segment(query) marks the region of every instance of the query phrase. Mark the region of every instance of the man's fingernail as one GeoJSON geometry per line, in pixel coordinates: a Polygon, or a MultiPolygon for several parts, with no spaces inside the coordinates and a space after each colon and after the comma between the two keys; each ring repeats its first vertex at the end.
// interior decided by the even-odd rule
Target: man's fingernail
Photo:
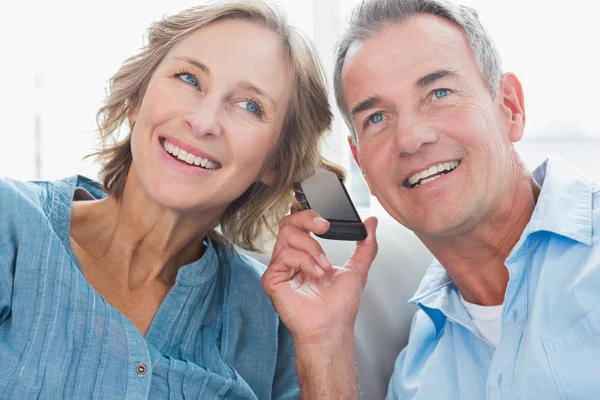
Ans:
{"type": "Polygon", "coordinates": [[[325,254],[324,253],[320,255],[320,260],[323,266],[324,265],[331,265],[331,263],[325,254]]]}
{"type": "Polygon", "coordinates": [[[315,216],[314,221],[320,224],[327,223],[327,220],[324,219],[320,217],[316,217],[315,216]]]}
{"type": "Polygon", "coordinates": [[[318,276],[322,276],[326,273],[325,272],[320,266],[316,265],[315,266],[315,270],[318,276]]]}

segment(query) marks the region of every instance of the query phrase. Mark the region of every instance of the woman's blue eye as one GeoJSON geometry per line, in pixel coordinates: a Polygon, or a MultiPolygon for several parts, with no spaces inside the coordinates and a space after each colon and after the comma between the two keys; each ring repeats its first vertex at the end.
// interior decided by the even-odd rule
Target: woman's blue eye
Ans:
{"type": "Polygon", "coordinates": [[[383,115],[380,113],[375,113],[369,117],[367,122],[371,124],[374,124],[382,121],[383,119],[383,115]]]}
{"type": "Polygon", "coordinates": [[[191,85],[197,87],[199,86],[199,83],[197,79],[193,75],[185,73],[182,73],[177,75],[178,78],[191,85]]]}
{"type": "Polygon", "coordinates": [[[238,103],[239,105],[247,111],[258,116],[262,114],[260,107],[255,103],[251,101],[242,101],[238,103]]]}
{"type": "Polygon", "coordinates": [[[450,90],[448,89],[436,89],[435,91],[434,89],[433,95],[438,99],[448,96],[450,94],[450,90]]]}
{"type": "Polygon", "coordinates": [[[250,102],[247,102],[245,108],[250,112],[254,113],[258,113],[258,107],[254,104],[250,102]]]}

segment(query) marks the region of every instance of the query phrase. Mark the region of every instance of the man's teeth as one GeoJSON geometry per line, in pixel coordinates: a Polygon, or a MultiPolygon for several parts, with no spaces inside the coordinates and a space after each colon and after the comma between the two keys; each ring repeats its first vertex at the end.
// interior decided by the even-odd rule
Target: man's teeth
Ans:
{"type": "Polygon", "coordinates": [[[193,154],[186,151],[171,143],[166,140],[163,140],[163,146],[167,152],[180,160],[185,162],[191,165],[200,166],[203,168],[211,170],[219,168],[219,164],[202,157],[193,154]]]}
{"type": "Polygon", "coordinates": [[[412,186],[418,186],[418,185],[430,182],[442,176],[443,175],[436,175],[440,173],[445,173],[449,172],[453,170],[458,166],[460,162],[456,159],[455,161],[445,162],[434,165],[409,177],[407,181],[412,186]]]}

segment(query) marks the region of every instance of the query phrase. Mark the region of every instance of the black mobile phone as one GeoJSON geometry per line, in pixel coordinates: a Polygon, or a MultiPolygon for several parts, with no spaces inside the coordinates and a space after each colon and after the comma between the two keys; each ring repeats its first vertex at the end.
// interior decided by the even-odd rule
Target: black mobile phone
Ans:
{"type": "Polygon", "coordinates": [[[329,230],[325,233],[317,236],[327,239],[356,241],[363,240],[367,237],[367,233],[363,223],[342,181],[337,174],[327,170],[318,170],[314,175],[306,179],[300,183],[301,193],[296,192],[296,196],[304,209],[310,208],[317,212],[324,218],[330,222],[329,230]]]}

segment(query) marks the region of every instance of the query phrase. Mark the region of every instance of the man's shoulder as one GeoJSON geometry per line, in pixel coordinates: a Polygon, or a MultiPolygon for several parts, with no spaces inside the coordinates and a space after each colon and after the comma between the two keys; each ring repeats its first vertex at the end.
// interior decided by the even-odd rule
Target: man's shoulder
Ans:
{"type": "Polygon", "coordinates": [[[409,382],[422,382],[432,356],[438,347],[439,342],[444,334],[445,329],[437,330],[432,320],[424,311],[420,309],[415,313],[411,324],[410,335],[408,343],[398,356],[395,362],[394,370],[389,382],[387,398],[414,397],[419,390],[417,386],[406,384],[409,382]]]}
{"type": "Polygon", "coordinates": [[[433,349],[444,333],[444,324],[441,324],[437,329],[431,317],[420,308],[413,317],[411,325],[410,334],[408,343],[403,352],[406,352],[405,357],[405,362],[420,363],[431,354],[431,349],[433,349]]]}
{"type": "Polygon", "coordinates": [[[439,337],[443,332],[443,327],[445,320],[437,328],[431,316],[427,314],[424,310],[420,309],[415,313],[413,318],[411,326],[415,332],[411,332],[411,335],[419,336],[420,338],[427,337],[427,342],[439,339],[439,337]]]}

